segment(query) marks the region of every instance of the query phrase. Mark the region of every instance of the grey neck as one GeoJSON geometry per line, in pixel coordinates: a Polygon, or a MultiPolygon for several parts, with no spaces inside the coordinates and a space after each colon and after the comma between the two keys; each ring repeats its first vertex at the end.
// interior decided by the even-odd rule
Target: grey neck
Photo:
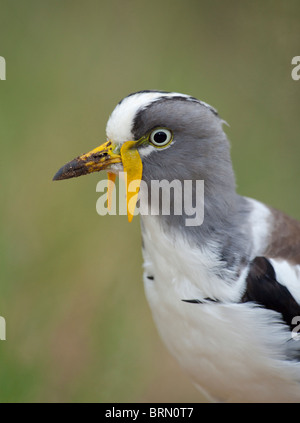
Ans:
{"type": "Polygon", "coordinates": [[[197,191],[196,182],[193,180],[193,205],[197,213],[193,216],[185,212],[184,205],[182,208],[183,214],[176,215],[176,206],[174,206],[174,193],[172,190],[170,195],[171,211],[170,215],[163,215],[161,196],[159,205],[151,203],[151,195],[148,195],[148,210],[149,214],[158,214],[158,219],[161,225],[161,229],[171,237],[175,237],[178,233],[185,238],[190,245],[196,246],[200,249],[213,246],[219,256],[219,260],[223,262],[224,268],[236,270],[237,274],[248,260],[250,255],[251,245],[249,221],[250,207],[246,199],[240,196],[233,190],[223,187],[223,192],[219,190],[218,195],[212,195],[211,191],[212,187],[208,183],[204,183],[204,197],[199,202],[199,188],[197,191]]]}

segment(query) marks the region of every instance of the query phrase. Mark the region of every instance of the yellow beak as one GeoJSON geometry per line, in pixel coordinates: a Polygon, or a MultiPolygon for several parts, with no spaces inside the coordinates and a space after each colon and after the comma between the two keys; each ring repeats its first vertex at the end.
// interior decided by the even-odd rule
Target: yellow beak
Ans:
{"type": "Polygon", "coordinates": [[[127,174],[127,184],[126,191],[127,211],[129,223],[132,220],[137,199],[137,195],[142,177],[142,162],[139,154],[136,148],[136,141],[128,141],[122,144],[121,149],[110,140],[87,153],[76,158],[60,168],[58,172],[54,176],[53,180],[61,180],[81,176],[86,174],[103,170],[107,170],[109,182],[108,185],[108,207],[110,210],[111,202],[111,196],[116,175],[110,171],[111,165],[119,163],[122,163],[124,170],[127,174]],[[128,189],[133,180],[137,189],[135,193],[128,189]]]}

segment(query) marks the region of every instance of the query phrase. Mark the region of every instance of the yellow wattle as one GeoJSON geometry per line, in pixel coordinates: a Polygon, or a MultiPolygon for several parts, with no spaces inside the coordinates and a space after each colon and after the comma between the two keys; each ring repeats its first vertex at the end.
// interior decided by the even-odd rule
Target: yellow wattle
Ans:
{"type": "Polygon", "coordinates": [[[128,221],[131,222],[133,217],[136,204],[142,176],[143,167],[141,159],[139,154],[136,148],[132,148],[136,146],[136,142],[132,141],[127,141],[122,145],[120,153],[124,170],[127,174],[126,198],[127,208],[128,221]],[[129,187],[132,181],[135,181],[135,185],[137,189],[133,192],[129,191],[129,187]]]}

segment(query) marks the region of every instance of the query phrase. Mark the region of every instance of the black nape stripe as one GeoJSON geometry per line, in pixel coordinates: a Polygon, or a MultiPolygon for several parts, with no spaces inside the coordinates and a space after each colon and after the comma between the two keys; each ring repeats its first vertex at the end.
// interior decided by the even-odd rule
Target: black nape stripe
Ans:
{"type": "Polygon", "coordinates": [[[139,94],[148,93],[158,93],[164,95],[162,94],[167,94],[170,92],[158,90],[142,90],[140,91],[139,91],[131,93],[122,99],[120,100],[118,104],[120,105],[123,101],[129,97],[131,97],[139,94]]]}
{"type": "Polygon", "coordinates": [[[284,321],[290,327],[291,331],[294,327],[291,320],[296,316],[300,316],[300,305],[295,300],[287,288],[279,283],[276,279],[276,275],[274,269],[269,260],[264,257],[257,257],[251,262],[250,269],[246,282],[246,290],[241,300],[242,303],[253,301],[266,308],[281,313],[284,321]]]}
{"type": "Polygon", "coordinates": [[[154,280],[154,276],[147,276],[147,279],[152,280],[154,280]]]}

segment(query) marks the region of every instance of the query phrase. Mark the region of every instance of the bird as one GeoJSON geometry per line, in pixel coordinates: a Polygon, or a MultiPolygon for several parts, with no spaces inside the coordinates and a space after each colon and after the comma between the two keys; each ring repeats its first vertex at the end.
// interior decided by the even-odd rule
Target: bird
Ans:
{"type": "MultiPolygon", "coordinates": [[[[53,179],[61,180],[105,170],[112,183],[120,172],[127,172],[127,197],[128,220],[131,221],[141,198],[149,213],[140,213],[142,239],[144,291],[159,334],[165,345],[189,376],[192,382],[209,402],[296,402],[300,401],[300,283],[300,222],[278,210],[257,200],[238,194],[230,152],[230,143],[224,130],[225,122],[214,107],[190,95],[157,90],[145,90],[129,94],[118,103],[108,119],[105,142],[89,152],[79,156],[59,169],[53,179]],[[163,213],[160,202],[152,202],[148,193],[154,181],[179,181],[183,187],[186,181],[192,181],[187,196],[198,209],[203,211],[197,224],[186,224],[192,215],[183,206],[179,214],[172,205],[169,213],[163,213]],[[197,201],[196,181],[203,181],[203,196],[197,201]],[[131,193],[128,187],[131,181],[137,181],[136,193],[131,193]]],[[[170,198],[175,199],[175,190],[171,190],[170,198]]]]}

